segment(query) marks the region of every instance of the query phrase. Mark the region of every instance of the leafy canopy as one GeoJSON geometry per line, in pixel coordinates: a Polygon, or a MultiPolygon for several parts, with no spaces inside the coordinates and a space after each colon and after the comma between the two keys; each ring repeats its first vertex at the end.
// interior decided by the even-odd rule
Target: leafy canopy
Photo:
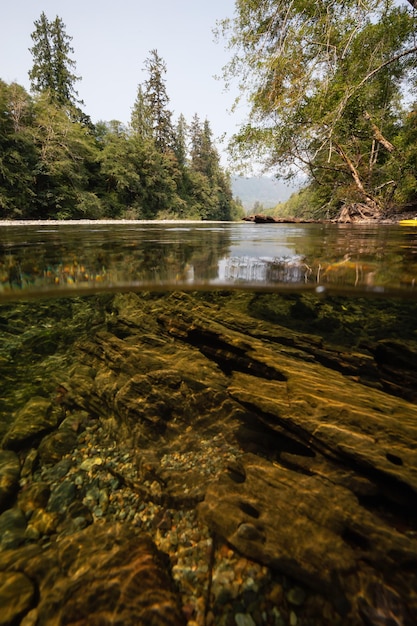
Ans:
{"type": "Polygon", "coordinates": [[[320,170],[342,171],[353,178],[356,189],[366,200],[371,196],[364,180],[370,173],[361,170],[361,163],[372,160],[376,130],[392,131],[400,118],[405,98],[409,93],[416,69],[415,18],[410,4],[400,5],[392,0],[258,0],[236,0],[235,18],[220,23],[220,29],[234,54],[224,73],[227,84],[238,77],[242,94],[249,98],[250,114],[247,122],[234,137],[231,146],[232,154],[243,162],[252,161],[254,155],[266,166],[287,174],[294,173],[294,167],[304,169],[314,180],[320,170]]]}

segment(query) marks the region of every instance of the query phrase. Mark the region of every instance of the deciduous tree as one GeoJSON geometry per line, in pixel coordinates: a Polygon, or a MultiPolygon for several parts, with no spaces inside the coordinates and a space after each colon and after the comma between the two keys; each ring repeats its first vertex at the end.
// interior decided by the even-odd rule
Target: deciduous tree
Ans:
{"type": "Polygon", "coordinates": [[[257,2],[237,0],[235,18],[222,23],[234,55],[225,72],[226,80],[238,77],[243,92],[249,95],[251,111],[248,121],[234,138],[231,151],[238,157],[251,161],[256,153],[261,162],[281,173],[292,173],[294,167],[301,168],[318,184],[333,174],[336,181],[344,180],[346,191],[349,184],[356,200],[365,204],[372,213],[384,206],[384,172],[388,159],[399,159],[394,150],[387,151],[387,145],[393,146],[397,125],[402,113],[402,99],[416,66],[415,23],[412,9],[391,0],[322,0],[315,2],[304,0],[264,0],[257,2]]]}

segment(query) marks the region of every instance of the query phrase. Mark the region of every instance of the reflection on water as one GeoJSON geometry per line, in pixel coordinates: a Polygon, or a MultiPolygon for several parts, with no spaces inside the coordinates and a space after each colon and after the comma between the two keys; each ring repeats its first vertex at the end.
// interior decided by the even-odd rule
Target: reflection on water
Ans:
{"type": "Polygon", "coordinates": [[[0,289],[3,297],[12,297],[24,293],[29,294],[41,290],[52,293],[82,290],[92,292],[105,289],[132,288],[201,288],[213,286],[249,286],[261,288],[307,288],[324,287],[333,291],[347,289],[363,291],[399,290],[413,294],[417,272],[417,232],[414,228],[307,224],[288,225],[284,224],[260,225],[245,223],[189,223],[185,225],[150,223],[70,224],[64,223],[29,226],[3,226],[0,233],[0,289]]]}

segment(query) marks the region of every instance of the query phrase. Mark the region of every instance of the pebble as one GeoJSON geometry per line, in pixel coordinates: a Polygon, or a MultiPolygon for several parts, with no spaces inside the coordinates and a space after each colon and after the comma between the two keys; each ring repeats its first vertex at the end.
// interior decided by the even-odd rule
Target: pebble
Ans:
{"type": "Polygon", "coordinates": [[[86,459],[81,463],[79,467],[81,470],[89,472],[90,471],[96,466],[100,466],[104,463],[103,459],[100,457],[95,457],[93,458],[88,458],[86,459]]]}
{"type": "Polygon", "coordinates": [[[300,587],[293,587],[287,592],[286,596],[289,603],[295,606],[301,606],[304,602],[306,598],[306,592],[300,587]]]}
{"type": "Polygon", "coordinates": [[[256,625],[251,615],[247,613],[237,613],[234,618],[237,626],[256,626],[256,625]]]}

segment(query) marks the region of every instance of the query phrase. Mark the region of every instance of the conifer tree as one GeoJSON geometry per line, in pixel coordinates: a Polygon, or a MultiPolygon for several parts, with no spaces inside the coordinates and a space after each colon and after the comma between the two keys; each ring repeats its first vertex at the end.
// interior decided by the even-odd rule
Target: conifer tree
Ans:
{"type": "Polygon", "coordinates": [[[136,100],[132,109],[131,118],[131,126],[135,134],[144,141],[150,140],[153,138],[152,119],[152,112],[149,105],[146,100],[142,85],[139,85],[138,87],[136,100]]]}
{"type": "Polygon", "coordinates": [[[54,21],[50,22],[43,11],[38,21],[34,21],[35,29],[31,35],[34,44],[30,49],[33,59],[33,65],[29,73],[32,90],[36,93],[48,92],[51,101],[61,106],[71,106],[76,108],[83,102],[79,100],[75,85],[80,78],[74,73],[76,64],[71,55],[74,51],[71,45],[72,38],[66,34],[65,25],[57,15],[54,21]]]}
{"type": "Polygon", "coordinates": [[[144,102],[149,112],[150,110],[152,131],[156,146],[162,152],[166,152],[172,150],[173,142],[173,137],[172,112],[168,109],[169,101],[165,83],[166,65],[164,61],[158,54],[157,50],[153,49],[150,53],[150,57],[145,61],[145,67],[148,72],[149,78],[144,82],[143,93],[144,102]]]}

